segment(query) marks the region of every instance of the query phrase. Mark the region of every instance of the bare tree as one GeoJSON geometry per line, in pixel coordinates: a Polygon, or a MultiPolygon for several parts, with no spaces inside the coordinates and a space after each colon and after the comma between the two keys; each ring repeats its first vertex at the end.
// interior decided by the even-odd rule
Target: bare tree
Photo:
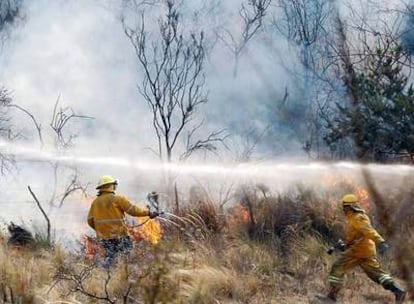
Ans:
{"type": "MultiPolygon", "coordinates": [[[[49,207],[56,206],[61,207],[67,197],[76,191],[80,191],[86,194],[86,186],[79,180],[78,171],[76,167],[64,165],[58,160],[49,160],[46,162],[51,165],[53,172],[53,186],[51,195],[49,201],[49,207]],[[58,188],[63,175],[69,179],[63,187],[63,193],[58,196],[58,188]],[[68,175],[67,173],[69,169],[70,173],[68,175]]],[[[73,120],[77,120],[93,119],[92,117],[78,114],[70,107],[65,107],[59,106],[60,100],[60,95],[56,100],[55,104],[53,108],[51,120],[49,125],[53,135],[54,146],[57,151],[64,153],[73,145],[73,141],[78,135],[70,131],[68,134],[67,130],[73,120]]],[[[44,146],[44,130],[41,123],[37,120],[35,115],[25,108],[16,104],[10,103],[6,104],[8,108],[14,108],[28,116],[34,125],[39,141],[41,150],[44,146]]]]}
{"type": "Polygon", "coordinates": [[[205,55],[204,42],[204,32],[190,33],[188,38],[182,31],[180,21],[181,17],[176,4],[171,0],[166,0],[166,15],[159,20],[159,38],[151,41],[151,35],[146,29],[146,20],[143,12],[141,16],[140,24],[135,28],[128,26],[126,20],[122,20],[125,33],[133,45],[137,59],[144,73],[144,78],[139,90],[149,107],[153,117],[153,127],[155,131],[158,143],[158,149],[154,151],[162,161],[172,162],[173,158],[173,151],[176,150],[178,140],[186,135],[184,131],[188,131],[186,139],[186,149],[181,155],[182,159],[187,158],[196,151],[205,150],[214,150],[214,144],[223,140],[221,131],[216,131],[209,134],[206,139],[195,139],[194,133],[203,126],[203,122],[197,124],[194,120],[196,111],[199,107],[207,102],[207,96],[204,90],[205,79],[203,72],[205,55]]]}
{"type": "MultiPolygon", "coordinates": [[[[329,28],[334,10],[332,3],[328,1],[318,0],[277,0],[276,5],[278,10],[271,24],[273,29],[287,39],[292,51],[288,55],[295,54],[300,64],[299,69],[295,70],[290,66],[284,66],[295,80],[295,87],[290,91],[297,92],[295,97],[292,93],[289,100],[284,106],[289,112],[295,113],[294,118],[296,123],[291,127],[302,143],[305,151],[310,157],[315,153],[319,157],[323,134],[319,114],[320,109],[325,107],[327,96],[326,84],[330,85],[330,79],[326,69],[331,63],[330,49],[328,47],[332,39],[329,28]],[[298,106],[298,99],[301,106],[298,106]]],[[[283,57],[281,63],[287,60],[283,57]]],[[[286,53],[280,55],[285,58],[286,53]]],[[[278,103],[275,107],[281,107],[278,103]]]]}
{"type": "Polygon", "coordinates": [[[262,27],[264,18],[272,0],[248,0],[247,3],[242,3],[239,13],[242,23],[241,31],[238,36],[228,29],[223,30],[224,34],[218,33],[220,39],[232,53],[234,57],[234,63],[233,76],[236,78],[239,60],[248,43],[259,31],[262,27]]]}
{"type": "MultiPolygon", "coordinates": [[[[74,110],[70,107],[59,107],[60,98],[58,98],[55,103],[51,120],[50,126],[54,133],[55,147],[56,149],[64,152],[73,145],[73,141],[78,135],[73,133],[66,134],[66,130],[71,121],[78,119],[93,119],[92,117],[83,115],[76,114],[74,110]]],[[[80,181],[76,167],[69,167],[71,173],[69,177],[69,180],[64,187],[64,191],[60,196],[58,206],[61,207],[68,196],[74,192],[79,191],[86,195],[86,186],[80,181]]],[[[50,205],[54,205],[56,198],[56,194],[59,180],[61,165],[59,161],[54,161],[52,164],[54,175],[54,188],[53,193],[50,199],[50,205]]],[[[69,169],[66,166],[63,170],[69,169]]]]}
{"type": "Polygon", "coordinates": [[[281,18],[278,14],[278,18],[274,17],[272,24],[275,29],[287,39],[289,43],[292,43],[299,48],[300,53],[299,60],[303,66],[305,81],[309,82],[310,73],[318,74],[322,58],[326,53],[325,45],[329,30],[328,27],[334,11],[331,3],[327,1],[315,0],[278,0],[278,7],[281,13],[281,18]]]}

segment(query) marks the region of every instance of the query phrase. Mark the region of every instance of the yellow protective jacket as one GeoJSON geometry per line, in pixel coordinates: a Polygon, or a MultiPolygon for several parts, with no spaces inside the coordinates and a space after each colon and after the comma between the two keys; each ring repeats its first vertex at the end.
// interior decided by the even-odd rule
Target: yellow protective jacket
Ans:
{"type": "Polygon", "coordinates": [[[139,207],[132,204],[130,202],[126,197],[120,195],[116,195],[112,192],[100,192],[92,203],[89,212],[87,220],[89,226],[95,230],[98,239],[115,239],[126,236],[128,235],[125,221],[125,213],[126,213],[132,216],[149,216],[149,209],[139,207]]]}
{"type": "Polygon", "coordinates": [[[368,258],[376,256],[376,244],[383,242],[384,240],[380,234],[371,226],[370,220],[368,216],[363,210],[356,212],[347,212],[346,215],[347,219],[346,242],[347,248],[344,254],[351,257],[358,258],[368,258]]]}

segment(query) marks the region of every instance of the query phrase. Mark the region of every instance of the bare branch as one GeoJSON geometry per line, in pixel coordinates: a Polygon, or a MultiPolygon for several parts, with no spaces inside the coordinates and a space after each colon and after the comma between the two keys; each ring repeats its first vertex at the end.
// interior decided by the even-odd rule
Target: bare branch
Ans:
{"type": "Polygon", "coordinates": [[[241,32],[239,38],[236,38],[234,34],[227,29],[223,29],[224,35],[218,33],[218,37],[224,44],[232,52],[235,61],[234,65],[233,76],[236,77],[237,75],[238,62],[249,41],[255,36],[262,27],[264,18],[267,10],[271,4],[272,0],[248,0],[246,4],[242,2],[241,7],[239,10],[239,15],[242,21],[242,27],[241,32]]]}
{"type": "Polygon", "coordinates": [[[70,183],[67,185],[62,195],[61,199],[59,203],[59,207],[62,207],[64,202],[66,198],[74,192],[78,191],[79,189],[86,197],[87,193],[87,185],[82,185],[78,180],[78,176],[76,175],[74,175],[71,179],[70,183]]]}
{"type": "Polygon", "coordinates": [[[30,193],[35,201],[37,205],[45,219],[47,223],[47,240],[48,244],[51,244],[51,225],[50,220],[40,203],[36,196],[30,187],[29,185],[28,188],[28,189],[30,193]]]}
{"type": "Polygon", "coordinates": [[[60,107],[58,110],[59,99],[60,101],[60,94],[55,103],[54,107],[51,121],[50,126],[55,133],[56,134],[56,138],[55,142],[57,147],[62,149],[66,149],[72,145],[72,140],[77,136],[71,133],[66,139],[63,132],[68,122],[76,118],[81,119],[95,119],[92,117],[81,115],[77,115],[72,108],[68,107],[60,107]]]}
{"type": "Polygon", "coordinates": [[[13,108],[15,108],[29,116],[35,126],[38,136],[41,147],[41,149],[44,145],[42,134],[42,127],[40,123],[38,123],[34,115],[31,113],[26,109],[16,104],[9,103],[8,107],[13,108]]]}
{"type": "Polygon", "coordinates": [[[116,300],[110,297],[108,289],[108,285],[111,279],[111,271],[108,269],[106,272],[106,277],[104,283],[104,291],[103,295],[98,295],[94,292],[90,291],[86,285],[87,280],[92,276],[93,270],[97,268],[97,264],[92,264],[82,268],[78,273],[72,270],[66,271],[58,271],[55,276],[55,281],[54,285],[61,281],[66,281],[71,283],[74,285],[69,287],[68,294],[78,292],[86,296],[91,299],[98,300],[113,304],[116,303],[116,300]]]}
{"type": "MultiPolygon", "coordinates": [[[[204,32],[192,33],[188,37],[184,36],[181,26],[181,17],[176,4],[170,0],[166,0],[166,15],[159,20],[159,37],[153,39],[146,29],[145,15],[141,12],[140,22],[135,29],[128,26],[123,19],[124,32],[131,42],[134,48],[136,56],[144,73],[144,78],[139,88],[139,92],[144,98],[153,116],[152,122],[158,143],[158,155],[161,160],[171,161],[178,140],[194,118],[195,110],[201,105],[207,102],[207,98],[204,92],[204,75],[203,71],[205,58],[204,41],[204,32]]],[[[207,148],[207,143],[199,142],[207,148]]],[[[216,134],[210,138],[215,140],[216,134]]]]}
{"type": "Polygon", "coordinates": [[[186,151],[180,156],[180,160],[185,160],[189,158],[192,154],[198,151],[205,150],[212,152],[216,151],[217,147],[216,148],[215,143],[223,143],[228,136],[229,135],[224,133],[226,132],[224,129],[211,132],[206,138],[202,139],[198,139],[193,143],[193,138],[198,129],[204,125],[203,120],[199,124],[194,127],[187,133],[186,144],[186,151]]]}
{"type": "Polygon", "coordinates": [[[248,0],[248,6],[252,9],[250,10],[243,2],[239,13],[243,21],[244,26],[241,35],[242,39],[239,44],[238,53],[240,53],[247,43],[257,32],[261,28],[263,21],[264,16],[265,18],[266,11],[270,4],[272,0],[248,0]]]}

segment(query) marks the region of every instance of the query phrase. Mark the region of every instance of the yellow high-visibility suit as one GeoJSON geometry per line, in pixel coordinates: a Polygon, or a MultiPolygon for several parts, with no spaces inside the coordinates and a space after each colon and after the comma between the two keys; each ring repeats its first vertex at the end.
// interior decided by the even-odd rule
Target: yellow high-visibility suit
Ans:
{"type": "Polygon", "coordinates": [[[134,205],[125,197],[120,195],[116,195],[111,191],[106,191],[102,190],[97,197],[92,203],[89,212],[87,220],[89,226],[95,230],[98,239],[103,240],[119,239],[128,236],[127,229],[124,218],[126,213],[132,216],[149,216],[149,210],[146,208],[142,208],[134,205]]]}
{"type": "Polygon", "coordinates": [[[328,278],[329,283],[333,286],[338,287],[342,285],[344,274],[356,266],[360,266],[368,276],[370,278],[374,281],[382,285],[387,289],[390,284],[393,284],[393,280],[389,274],[382,269],[376,257],[376,245],[385,241],[382,237],[371,225],[370,219],[364,211],[362,209],[355,211],[347,212],[346,249],[339,258],[333,265],[328,278]]]}

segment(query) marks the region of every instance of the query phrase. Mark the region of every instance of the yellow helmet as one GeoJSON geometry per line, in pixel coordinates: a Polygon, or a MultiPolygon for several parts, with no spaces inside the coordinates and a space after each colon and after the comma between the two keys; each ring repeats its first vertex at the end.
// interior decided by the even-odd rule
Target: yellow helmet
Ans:
{"type": "Polygon", "coordinates": [[[100,189],[102,187],[106,185],[115,184],[116,184],[117,186],[118,182],[116,179],[109,175],[103,175],[99,180],[97,185],[96,188],[96,189],[100,189]]]}
{"type": "Polygon", "coordinates": [[[357,204],[358,202],[358,198],[353,194],[348,194],[344,195],[342,199],[342,203],[344,206],[347,205],[352,205],[350,206],[357,204]]]}

